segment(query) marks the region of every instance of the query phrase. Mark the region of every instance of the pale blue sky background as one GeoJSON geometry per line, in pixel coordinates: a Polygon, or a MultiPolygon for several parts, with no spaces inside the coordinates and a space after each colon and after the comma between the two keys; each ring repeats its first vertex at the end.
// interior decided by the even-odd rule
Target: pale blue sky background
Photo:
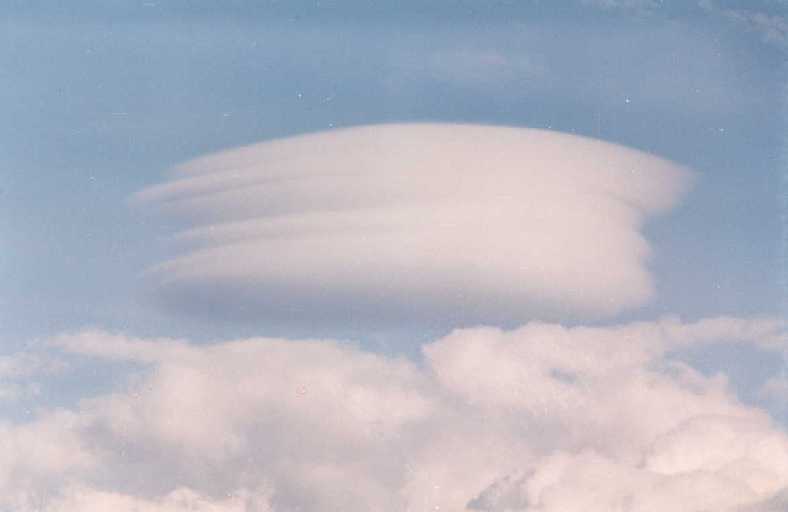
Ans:
{"type": "MultiPolygon", "coordinates": [[[[138,274],[168,250],[162,240],[172,226],[127,207],[127,196],[160,179],[167,167],[204,153],[281,136],[352,125],[396,121],[458,121],[546,128],[592,136],[652,152],[695,169],[700,178],[681,208],[647,227],[656,252],[653,266],[660,295],[650,305],[612,320],[647,319],[670,313],[690,319],[711,315],[781,314],[780,189],[784,156],[786,88],[784,2],[521,1],[402,3],[347,1],[319,2],[151,2],[4,2],[0,10],[0,106],[0,353],[12,352],[36,339],[90,325],[141,335],[185,336],[199,341],[257,334],[293,336],[350,336],[372,345],[431,338],[450,327],[439,318],[429,325],[409,325],[396,332],[382,332],[360,319],[353,325],[273,325],[242,323],[208,315],[198,318],[165,310],[142,289],[138,274]]],[[[758,362],[758,354],[733,354],[723,358],[758,362]]]]}

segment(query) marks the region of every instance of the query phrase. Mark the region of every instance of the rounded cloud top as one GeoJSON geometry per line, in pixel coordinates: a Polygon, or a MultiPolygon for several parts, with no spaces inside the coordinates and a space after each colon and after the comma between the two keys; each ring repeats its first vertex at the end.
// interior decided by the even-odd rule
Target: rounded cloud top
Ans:
{"type": "Polygon", "coordinates": [[[640,230],[644,218],[672,207],[686,187],[688,172],[664,159],[602,141],[543,130],[452,124],[404,124],[366,126],[275,140],[203,157],[177,167],[167,182],[144,189],[134,199],[162,213],[189,223],[176,237],[187,250],[150,270],[162,297],[176,308],[284,319],[309,317],[313,321],[346,322],[351,315],[374,321],[401,319],[438,319],[454,323],[516,321],[560,316],[601,317],[643,304],[654,293],[647,265],[649,246],[640,230]]]}

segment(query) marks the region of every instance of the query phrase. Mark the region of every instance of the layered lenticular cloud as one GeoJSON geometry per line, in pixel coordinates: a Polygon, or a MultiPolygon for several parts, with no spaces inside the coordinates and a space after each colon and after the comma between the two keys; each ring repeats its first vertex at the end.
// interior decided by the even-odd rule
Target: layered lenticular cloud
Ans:
{"type": "Polygon", "coordinates": [[[539,130],[467,125],[414,124],[359,127],[273,141],[208,156],[178,167],[167,182],[142,191],[135,200],[158,212],[184,220],[188,227],[176,237],[188,250],[150,271],[163,297],[177,308],[191,310],[208,307],[221,311],[291,319],[318,318],[345,322],[350,315],[375,322],[404,318],[443,317],[459,323],[514,321],[532,318],[601,317],[636,306],[651,298],[654,289],[647,267],[650,248],[640,229],[646,218],[673,206],[686,186],[688,173],[670,162],[634,150],[581,137],[539,130]]]}
{"type": "Polygon", "coordinates": [[[201,346],[168,339],[144,340],[94,330],[60,337],[53,342],[62,351],[108,362],[131,362],[141,369],[127,388],[86,399],[73,409],[44,410],[35,421],[20,425],[0,424],[0,510],[56,512],[325,512],[409,511],[496,512],[778,512],[788,504],[788,438],[763,411],[738,403],[721,375],[705,376],[666,355],[677,346],[722,341],[757,343],[769,351],[784,348],[788,338],[780,322],[753,319],[721,318],[686,324],[673,320],[598,328],[566,328],[556,324],[532,323],[511,332],[490,328],[459,330],[424,347],[424,364],[369,353],[331,340],[293,341],[257,338],[201,346]]]}
{"type": "MultiPolygon", "coordinates": [[[[674,319],[599,327],[573,327],[534,321],[514,330],[485,327],[457,330],[422,347],[420,361],[374,353],[334,340],[245,339],[198,345],[184,340],[138,339],[94,329],[53,339],[53,357],[82,358],[130,372],[126,387],[84,398],[71,408],[41,409],[31,422],[0,424],[0,509],[24,512],[325,512],[424,512],[778,512],[788,504],[788,437],[763,410],[741,403],[723,375],[705,375],[671,355],[699,344],[746,343],[777,354],[788,345],[784,323],[773,319],[722,317],[687,323],[674,319]]],[[[642,221],[674,204],[685,185],[687,172],[659,158],[597,141],[536,130],[446,125],[393,125],[352,129],[271,142],[200,159],[177,170],[169,183],[147,189],[136,199],[166,214],[184,218],[189,228],[177,235],[191,250],[151,270],[166,295],[180,306],[244,307],[254,315],[278,314],[288,308],[362,312],[367,320],[391,309],[412,317],[450,312],[461,320],[519,318],[537,314],[609,315],[645,301],[652,293],[642,221]]],[[[768,378],[764,393],[774,395],[779,375],[768,378]]],[[[21,353],[6,361],[23,361],[30,358],[21,353]]]]}

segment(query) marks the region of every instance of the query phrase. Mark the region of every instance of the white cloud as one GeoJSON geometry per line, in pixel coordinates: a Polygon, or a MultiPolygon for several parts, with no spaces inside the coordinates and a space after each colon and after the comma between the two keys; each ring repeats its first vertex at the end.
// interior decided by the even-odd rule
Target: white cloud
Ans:
{"type": "Polygon", "coordinates": [[[726,478],[711,472],[692,471],[676,476],[663,474],[624,464],[592,452],[583,452],[576,455],[559,454],[546,458],[535,472],[512,482],[516,488],[501,488],[480,498],[476,505],[476,510],[495,511],[579,512],[591,510],[619,510],[631,512],[684,511],[733,511],[738,503],[747,503],[758,499],[758,495],[739,480],[726,478]]]}
{"type": "Polygon", "coordinates": [[[686,187],[688,173],[676,165],[650,155],[600,141],[547,131],[483,126],[426,124],[370,126],[284,139],[212,155],[181,166],[167,183],[148,188],[136,196],[138,202],[170,215],[185,217],[193,227],[181,233],[179,240],[192,245],[192,251],[160,265],[153,271],[164,297],[180,307],[285,317],[307,310],[316,315],[376,319],[401,313],[400,318],[453,316],[466,322],[522,320],[534,315],[595,317],[613,314],[646,302],[654,292],[647,266],[650,248],[640,229],[645,219],[672,206],[686,187]]]}
{"type": "Polygon", "coordinates": [[[126,390],[84,399],[72,410],[50,410],[30,423],[0,425],[0,509],[20,511],[221,512],[416,510],[464,510],[554,512],[626,510],[632,512],[673,510],[733,512],[771,510],[788,484],[788,437],[762,411],[742,405],[730,393],[723,377],[706,377],[664,356],[677,345],[715,342],[719,337],[781,349],[785,339],[782,324],[770,320],[723,318],[686,324],[673,320],[598,328],[568,328],[551,324],[530,324],[513,331],[484,328],[457,331],[424,347],[424,363],[372,354],[337,342],[249,339],[200,346],[174,340],[141,340],[92,330],[55,339],[59,349],[107,361],[131,361],[147,368],[126,390]]]}
{"type": "Polygon", "coordinates": [[[225,498],[207,499],[189,489],[177,489],[161,498],[149,500],[116,493],[98,491],[94,489],[71,488],[45,509],[49,512],[105,512],[109,511],[116,512],[267,512],[271,511],[265,491],[251,491],[243,490],[233,493],[225,498]]]}
{"type": "Polygon", "coordinates": [[[736,512],[783,512],[788,509],[788,490],[786,490],[772,498],[750,506],[744,507],[736,512]]]}

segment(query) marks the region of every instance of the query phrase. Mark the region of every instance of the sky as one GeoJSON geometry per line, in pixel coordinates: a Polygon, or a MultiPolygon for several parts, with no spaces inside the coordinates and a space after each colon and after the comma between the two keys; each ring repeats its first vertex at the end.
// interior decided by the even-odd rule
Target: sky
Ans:
{"type": "Polygon", "coordinates": [[[783,0],[647,0],[368,2],[357,0],[270,2],[225,1],[11,1],[0,9],[0,402],[0,511],[240,511],[409,510],[570,512],[576,510],[778,512],[788,510],[788,334],[782,322],[788,310],[787,252],[788,160],[788,4],[783,0]]]}

